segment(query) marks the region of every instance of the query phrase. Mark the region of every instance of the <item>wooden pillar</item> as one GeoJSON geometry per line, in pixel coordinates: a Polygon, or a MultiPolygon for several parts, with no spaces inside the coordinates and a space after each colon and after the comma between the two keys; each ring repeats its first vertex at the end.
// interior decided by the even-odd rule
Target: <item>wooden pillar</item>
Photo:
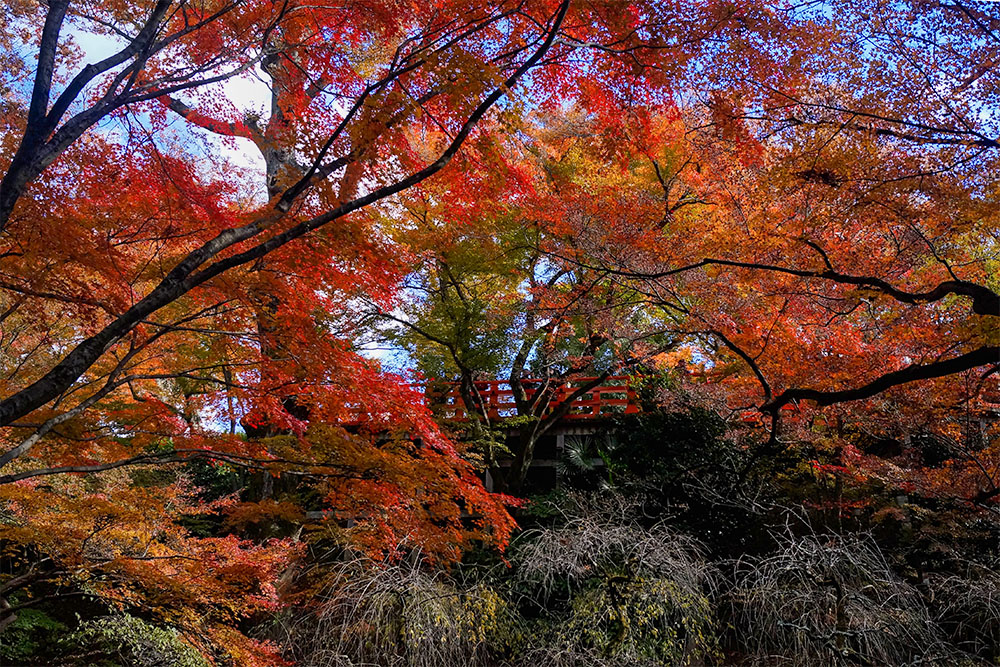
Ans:
{"type": "MultiPolygon", "coordinates": [[[[565,434],[561,432],[555,436],[556,440],[556,461],[562,461],[564,456],[565,440],[565,434]]],[[[560,473],[562,466],[557,464],[555,468],[555,485],[557,489],[561,485],[560,473]]]]}

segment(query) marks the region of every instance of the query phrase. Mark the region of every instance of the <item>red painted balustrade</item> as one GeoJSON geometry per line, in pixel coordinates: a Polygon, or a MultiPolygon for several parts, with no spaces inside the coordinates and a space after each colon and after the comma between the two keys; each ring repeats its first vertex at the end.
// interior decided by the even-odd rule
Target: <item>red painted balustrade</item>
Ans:
{"type": "MultiPolygon", "coordinates": [[[[596,378],[577,378],[571,381],[557,381],[546,413],[551,413],[569,400],[569,409],[562,418],[569,420],[583,420],[603,418],[616,414],[630,414],[640,412],[635,391],[628,384],[630,378],[626,376],[615,376],[604,379],[600,384],[571,400],[573,394],[596,378]]],[[[517,412],[512,388],[507,380],[475,381],[475,396],[491,420],[516,416],[517,412]]],[[[466,421],[468,416],[457,382],[425,385],[425,399],[431,408],[443,418],[458,421],[466,421]]],[[[525,390],[529,396],[543,387],[544,381],[539,379],[527,379],[522,381],[525,390]]]]}

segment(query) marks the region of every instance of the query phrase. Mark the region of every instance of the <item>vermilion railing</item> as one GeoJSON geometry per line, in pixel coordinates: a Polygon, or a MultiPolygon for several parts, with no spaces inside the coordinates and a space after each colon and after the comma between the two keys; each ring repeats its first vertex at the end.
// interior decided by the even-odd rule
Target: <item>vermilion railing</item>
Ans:
{"type": "MultiPolygon", "coordinates": [[[[604,379],[600,384],[571,400],[573,394],[596,378],[577,378],[571,381],[562,381],[546,389],[551,392],[545,414],[550,414],[569,400],[570,404],[563,418],[570,420],[583,420],[607,417],[616,414],[631,414],[640,412],[635,391],[628,384],[629,378],[625,376],[613,376],[604,379]]],[[[491,420],[516,416],[517,412],[513,389],[507,381],[496,380],[492,381],[478,381],[474,383],[475,391],[474,398],[491,420]]],[[[425,388],[425,399],[430,407],[443,418],[458,421],[468,420],[468,414],[457,383],[428,384],[425,388]]],[[[526,379],[521,381],[528,396],[544,388],[544,381],[539,379],[526,379]]]]}

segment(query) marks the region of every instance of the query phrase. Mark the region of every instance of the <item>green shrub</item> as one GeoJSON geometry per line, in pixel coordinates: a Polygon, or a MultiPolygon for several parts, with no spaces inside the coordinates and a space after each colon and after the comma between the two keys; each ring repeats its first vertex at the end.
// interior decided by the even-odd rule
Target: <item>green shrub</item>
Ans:
{"type": "Polygon", "coordinates": [[[124,667],[209,667],[205,659],[173,629],[155,626],[133,616],[123,614],[103,617],[85,621],[67,638],[66,643],[81,648],[79,654],[86,656],[87,664],[103,664],[124,667]]]}

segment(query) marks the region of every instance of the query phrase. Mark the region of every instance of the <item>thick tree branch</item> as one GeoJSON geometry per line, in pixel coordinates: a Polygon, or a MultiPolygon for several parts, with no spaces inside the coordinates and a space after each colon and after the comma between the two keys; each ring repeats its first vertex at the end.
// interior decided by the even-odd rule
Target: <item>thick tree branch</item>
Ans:
{"type": "Polygon", "coordinates": [[[176,113],[189,122],[208,131],[224,136],[246,138],[256,142],[260,139],[259,135],[243,122],[226,122],[217,120],[199,112],[180,101],[167,95],[163,95],[158,99],[168,108],[176,113]]]}
{"type": "Polygon", "coordinates": [[[1000,362],[1000,346],[985,346],[973,351],[954,357],[925,364],[914,364],[893,372],[887,373],[864,385],[852,389],[836,390],[821,390],[806,388],[790,388],[782,392],[776,397],[762,406],[762,411],[776,413],[781,407],[794,401],[812,401],[821,407],[844,402],[867,399],[894,387],[917,381],[943,377],[983,366],[1000,362]]]}
{"type": "Polygon", "coordinates": [[[53,0],[48,3],[48,9],[39,47],[38,59],[27,119],[27,125],[28,129],[25,134],[39,134],[43,131],[40,126],[47,112],[54,71],[55,58],[59,35],[69,4],[69,0],[53,0]]]}
{"type": "Polygon", "coordinates": [[[680,274],[713,265],[772,272],[805,278],[818,279],[872,289],[885,294],[901,302],[912,304],[936,302],[950,295],[966,296],[972,300],[972,311],[978,315],[1000,316],[1000,295],[986,287],[972,282],[961,280],[944,281],[933,288],[922,292],[911,292],[897,288],[883,279],[872,276],[858,276],[847,274],[828,268],[821,271],[793,268],[761,263],[711,258],[706,258],[697,262],[679,267],[657,272],[643,272],[624,269],[601,268],[609,273],[635,279],[654,280],[680,274]]]}
{"type": "Polygon", "coordinates": [[[220,451],[215,449],[195,448],[179,448],[167,452],[149,453],[100,464],[68,466],[58,466],[34,469],[0,476],[0,485],[32,478],[64,474],[96,473],[126,467],[185,463],[198,460],[221,461],[240,467],[257,470],[268,470],[275,466],[294,466],[300,470],[282,470],[283,474],[314,478],[365,478],[367,474],[363,471],[353,471],[341,468],[340,464],[327,462],[292,459],[273,457],[261,458],[220,451]]]}

